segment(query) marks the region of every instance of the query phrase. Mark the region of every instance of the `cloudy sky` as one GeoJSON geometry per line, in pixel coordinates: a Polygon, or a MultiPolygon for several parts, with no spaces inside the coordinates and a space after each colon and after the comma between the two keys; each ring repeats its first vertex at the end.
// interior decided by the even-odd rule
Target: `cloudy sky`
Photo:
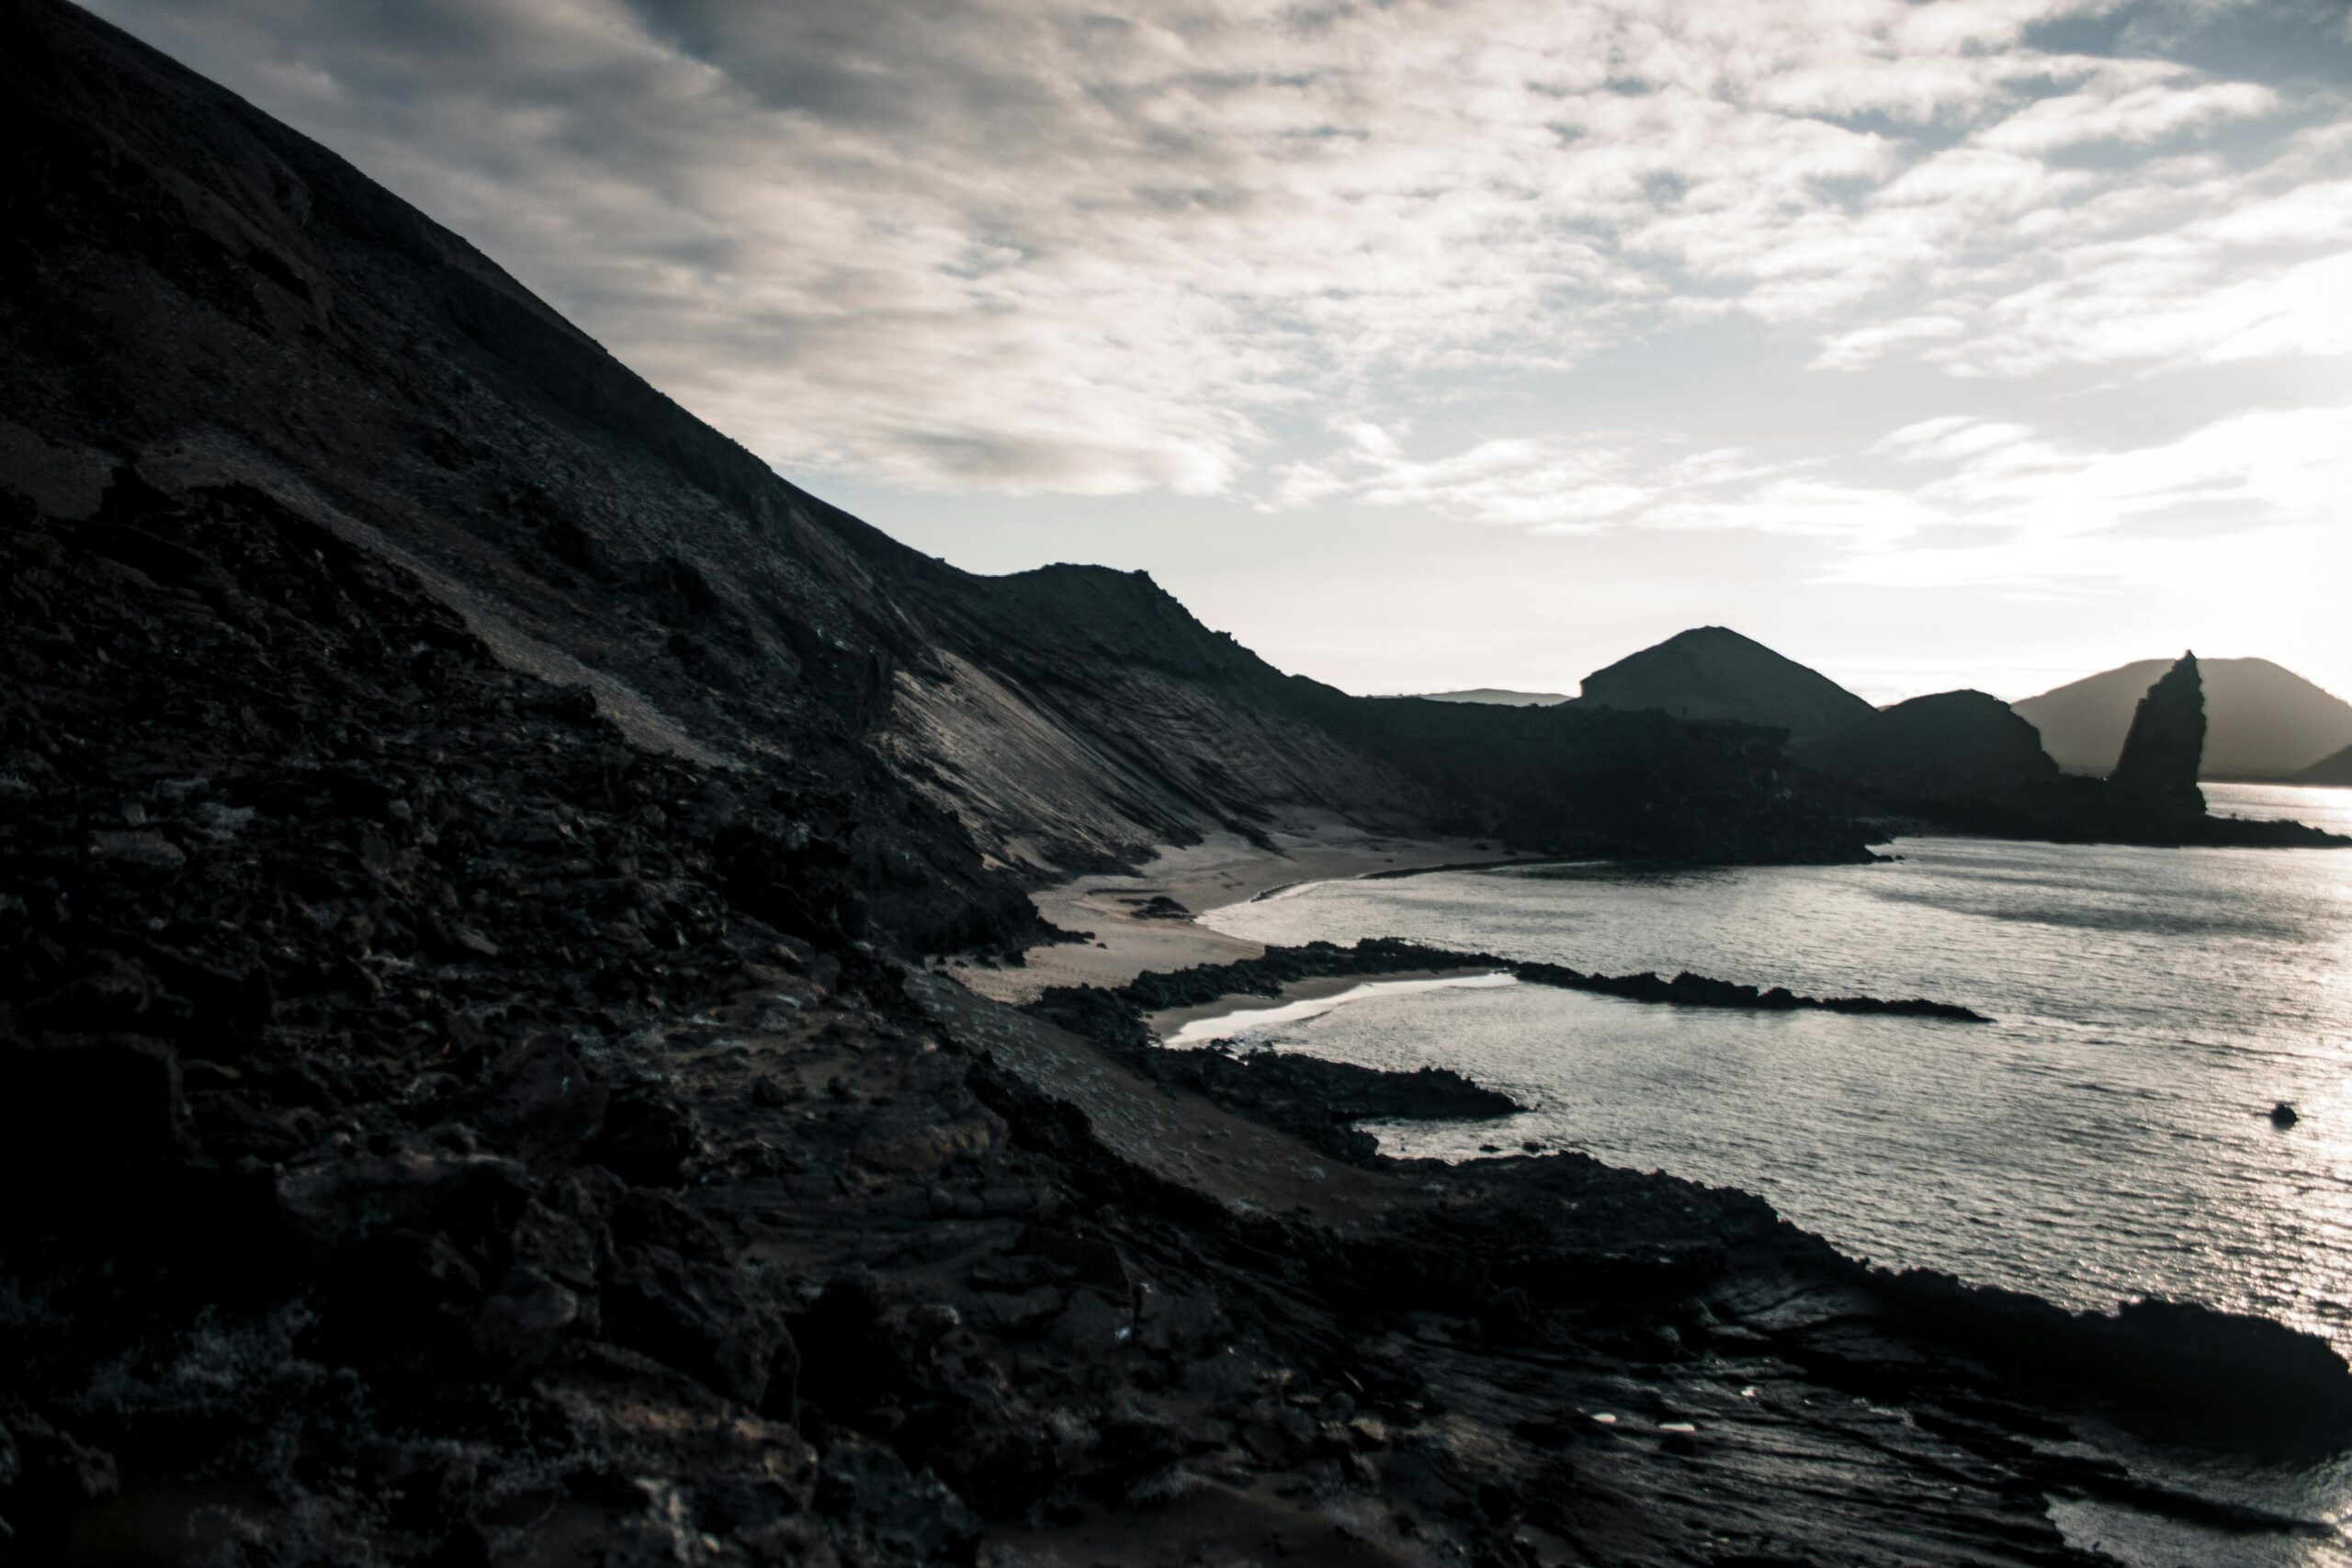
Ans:
{"type": "Polygon", "coordinates": [[[1194,0],[1124,8],[1053,0],[97,0],[94,8],[336,149],[480,245],[663,389],[805,484],[927,550],[988,572],[1067,558],[1140,568],[1277,663],[1365,692],[1491,684],[1571,691],[1589,670],[1690,624],[1731,624],[1882,700],[1967,683],[2015,697],[2122,660],[2177,651],[2267,655],[2352,694],[2352,6],[2344,0],[1194,0]]]}

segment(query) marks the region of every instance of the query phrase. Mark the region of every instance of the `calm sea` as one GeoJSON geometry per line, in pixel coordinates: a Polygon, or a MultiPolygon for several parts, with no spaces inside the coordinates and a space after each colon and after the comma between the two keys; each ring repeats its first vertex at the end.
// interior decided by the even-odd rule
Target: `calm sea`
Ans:
{"type": "MultiPolygon", "coordinates": [[[[1814,1014],[1734,1014],[1661,1008],[1519,986],[1387,991],[1257,1032],[1281,1043],[1373,1065],[1450,1064],[1535,1106],[1509,1123],[1387,1129],[1398,1152],[1461,1154],[1529,1139],[1767,1194],[1791,1217],[1880,1262],[1934,1266],[2085,1306],[2159,1292],[2278,1316],[2352,1345],[2352,852],[2166,851],[1925,839],[1900,841],[1888,865],[1657,872],[1582,863],[1310,885],[1205,917],[1216,929],[1270,943],[1391,935],[1614,973],[1680,970],[1804,991],[1955,1000],[1996,1017],[1992,1027],[1814,1014]],[[2265,1114],[2283,1100],[2303,1119],[2282,1134],[2265,1114]]],[[[2290,814],[2352,829],[2352,792],[2212,786],[2216,809],[2290,814]]]]}
{"type": "MultiPolygon", "coordinates": [[[[1204,917],[1215,928],[1265,943],[1390,935],[1613,973],[1680,970],[1815,993],[1937,998],[1996,1017],[1990,1027],[1820,1014],[1742,1014],[1666,1009],[1513,984],[1363,992],[1344,1005],[1256,1026],[1261,1042],[1377,1066],[1453,1066],[1533,1107],[1505,1122],[1378,1127],[1392,1152],[1459,1157],[1527,1140],[1766,1194],[1789,1218],[1888,1266],[1928,1266],[2089,1308],[2155,1293],[2274,1316],[2352,1348],[2352,851],[2171,851],[1916,838],[1880,865],[1657,872],[1578,863],[1311,885],[1204,917]],[[2267,1113],[2289,1100],[2303,1119],[2281,1132],[2267,1113]]],[[[2209,785],[2216,811],[2294,818],[2352,834],[2352,791],[2209,785]]],[[[2341,1472],[2296,1487],[2299,1510],[2335,1515],[2345,1496],[2341,1472]]]]}

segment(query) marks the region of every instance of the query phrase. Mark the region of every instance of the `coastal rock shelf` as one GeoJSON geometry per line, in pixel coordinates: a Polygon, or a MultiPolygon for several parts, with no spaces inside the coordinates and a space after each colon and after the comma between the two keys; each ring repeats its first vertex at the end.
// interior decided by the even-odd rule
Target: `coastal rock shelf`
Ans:
{"type": "Polygon", "coordinates": [[[1149,1043],[1150,1032],[1142,1021],[1151,1014],[1244,995],[1278,996],[1284,987],[1313,979],[1483,969],[1506,972],[1524,983],[1587,992],[1645,1003],[1758,1011],[1813,1010],[1851,1014],[1911,1017],[1955,1022],[1987,1023],[1991,1019],[1965,1006],[1923,998],[1890,999],[1864,997],[1818,998],[1680,972],[1668,979],[1652,973],[1615,976],[1586,973],[1567,966],[1437,947],[1396,938],[1378,938],[1348,946],[1324,942],[1269,949],[1261,957],[1170,972],[1149,971],[1114,990],[1079,986],[1049,988],[1031,1006],[1041,1014],[1128,1046],[1149,1043]]]}
{"type": "Polygon", "coordinates": [[[1986,1023],[1994,1021],[1968,1007],[1922,998],[1888,999],[1865,997],[1818,998],[1792,993],[1783,987],[1763,988],[1682,972],[1667,980],[1650,973],[1624,976],[1591,975],[1565,966],[1538,963],[1513,964],[1512,973],[1526,983],[1591,992],[1635,1001],[1679,1006],[1763,1011],[1811,1010],[1843,1013],[1914,1017],[1958,1022],[1986,1023]]]}

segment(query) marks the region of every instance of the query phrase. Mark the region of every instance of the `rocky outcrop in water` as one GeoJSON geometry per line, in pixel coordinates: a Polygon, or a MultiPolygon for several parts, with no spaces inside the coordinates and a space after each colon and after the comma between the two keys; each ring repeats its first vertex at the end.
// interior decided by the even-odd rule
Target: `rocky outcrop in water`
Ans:
{"type": "Polygon", "coordinates": [[[1451,1069],[1427,1066],[1408,1071],[1385,1071],[1286,1052],[1258,1050],[1238,1053],[1214,1044],[1200,1049],[1129,1054],[1126,1059],[1152,1081],[1182,1087],[1222,1106],[1284,1129],[1333,1156],[1371,1168],[1380,1164],[1378,1140],[1356,1125],[1368,1121],[1476,1122],[1511,1116],[1529,1108],[1451,1069]]]}
{"type": "Polygon", "coordinates": [[[2109,787],[2160,814],[2202,817],[2206,803],[2197,784],[2207,730],[2201,679],[2193,651],[2175,662],[2141,698],[2119,758],[2108,781],[2109,787]]]}
{"type": "Polygon", "coordinates": [[[1893,999],[1861,997],[1815,998],[1780,987],[1761,987],[1681,972],[1668,979],[1652,973],[1625,976],[1591,974],[1563,965],[1446,949],[1394,938],[1375,938],[1345,946],[1326,942],[1268,948],[1260,957],[1170,972],[1147,971],[1122,987],[1064,987],[1048,988],[1030,1008],[1041,1015],[1125,1047],[1139,1048],[1151,1043],[1142,1020],[1152,1012],[1205,1005],[1231,996],[1274,996],[1303,980],[1344,976],[1376,976],[1424,971],[1503,971],[1524,982],[1651,1004],[1758,1011],[1816,1010],[1980,1023],[1991,1021],[1965,1006],[1921,998],[1893,999]]]}

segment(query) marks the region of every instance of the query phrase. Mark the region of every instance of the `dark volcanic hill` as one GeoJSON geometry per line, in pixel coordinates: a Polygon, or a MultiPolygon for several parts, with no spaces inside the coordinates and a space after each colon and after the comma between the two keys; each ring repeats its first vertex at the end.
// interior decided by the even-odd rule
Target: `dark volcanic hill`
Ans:
{"type": "Polygon", "coordinates": [[[1873,710],[1868,703],[1815,671],[1728,628],[1712,626],[1690,629],[1596,671],[1581,683],[1581,705],[1631,711],[1654,710],[1693,720],[1729,720],[1782,729],[1795,744],[1825,738],[1868,718],[1873,710]]]}
{"type": "Polygon", "coordinates": [[[1915,698],[1889,706],[1859,724],[1794,750],[1796,760],[1846,784],[1906,800],[1934,802],[2004,799],[2057,778],[2058,767],[2042,748],[2034,728],[1996,698],[1976,691],[1959,691],[1915,698]]]}
{"type": "MultiPolygon", "coordinates": [[[[2212,780],[2286,779],[2352,742],[2352,705],[2281,666],[2262,659],[2209,659],[2201,661],[2209,727],[2201,776],[2212,780]]],[[[2041,730],[2046,748],[2065,771],[2103,776],[2115,766],[2137,704],[2152,683],[2163,675],[2171,661],[2149,659],[2108,671],[2016,703],[2014,707],[2041,730]]]]}
{"type": "Polygon", "coordinates": [[[1796,761],[1817,776],[1849,811],[1880,820],[1891,837],[1909,822],[1972,832],[2064,841],[2259,847],[2346,847],[2348,840],[2292,822],[2246,820],[2209,815],[2196,781],[2206,726],[2196,661],[2192,655],[2169,667],[2141,698],[2124,750],[2125,762],[2107,780],[2064,774],[2043,749],[2034,727],[1998,698],[1970,691],[1941,694],[1895,705],[1837,735],[1793,749],[1796,761]]]}

